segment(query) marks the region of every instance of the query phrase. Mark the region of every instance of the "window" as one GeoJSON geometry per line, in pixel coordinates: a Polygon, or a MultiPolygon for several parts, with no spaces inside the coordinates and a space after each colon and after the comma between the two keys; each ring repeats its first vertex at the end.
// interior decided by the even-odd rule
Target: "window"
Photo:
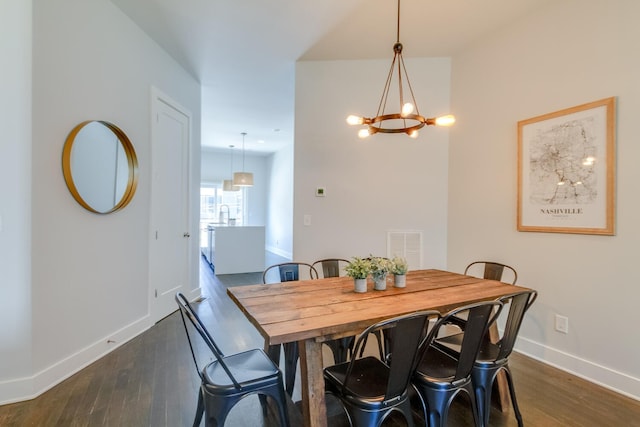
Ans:
{"type": "Polygon", "coordinates": [[[207,239],[207,226],[211,223],[217,224],[221,223],[228,224],[230,219],[235,221],[235,225],[244,225],[245,221],[246,203],[246,189],[242,188],[238,191],[223,191],[221,183],[213,183],[211,184],[202,184],[200,191],[200,237],[201,247],[205,247],[207,239]]]}

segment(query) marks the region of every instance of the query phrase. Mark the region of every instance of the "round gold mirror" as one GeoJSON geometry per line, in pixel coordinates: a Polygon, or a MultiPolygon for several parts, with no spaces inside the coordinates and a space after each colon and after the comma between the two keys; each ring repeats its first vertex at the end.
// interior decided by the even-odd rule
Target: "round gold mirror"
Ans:
{"type": "Polygon", "coordinates": [[[72,195],[77,202],[86,209],[94,213],[103,214],[114,212],[125,207],[133,197],[137,186],[138,174],[138,165],[134,147],[124,132],[112,123],[101,121],[86,121],[78,125],[72,130],[67,138],[63,149],[62,164],[65,181],[72,195]]]}

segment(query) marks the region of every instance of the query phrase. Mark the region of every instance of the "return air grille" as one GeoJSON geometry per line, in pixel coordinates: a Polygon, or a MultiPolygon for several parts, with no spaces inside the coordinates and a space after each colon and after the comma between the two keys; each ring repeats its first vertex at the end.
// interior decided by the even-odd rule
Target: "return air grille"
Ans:
{"type": "Polygon", "coordinates": [[[387,235],[387,255],[390,259],[395,256],[403,257],[407,260],[410,270],[415,270],[422,269],[422,232],[412,231],[389,231],[387,235]]]}

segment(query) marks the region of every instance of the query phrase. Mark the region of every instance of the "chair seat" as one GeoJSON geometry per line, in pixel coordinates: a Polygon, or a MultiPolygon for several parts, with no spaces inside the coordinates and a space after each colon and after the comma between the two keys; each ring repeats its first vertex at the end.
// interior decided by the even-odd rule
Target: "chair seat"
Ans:
{"type": "MultiPolygon", "coordinates": [[[[254,387],[261,387],[263,382],[270,382],[278,375],[279,371],[269,357],[261,349],[253,349],[244,352],[224,357],[223,359],[229,369],[237,382],[241,384],[243,390],[254,387]]],[[[213,361],[205,367],[203,372],[205,379],[205,384],[208,389],[214,389],[221,394],[226,390],[230,393],[237,393],[238,389],[234,385],[220,363],[217,361],[213,361]]]]}
{"type": "MultiPolygon", "coordinates": [[[[384,400],[386,390],[389,376],[389,367],[378,359],[374,357],[365,357],[360,359],[354,364],[351,374],[352,378],[347,384],[345,398],[358,401],[360,406],[369,406],[373,409],[380,406],[384,400]]],[[[325,379],[330,387],[340,388],[344,382],[349,363],[347,362],[325,368],[325,379]]]]}
{"type": "Polygon", "coordinates": [[[457,359],[436,347],[430,346],[427,350],[416,370],[416,374],[420,376],[425,380],[428,387],[437,388],[448,387],[455,376],[458,363],[457,359]]]}

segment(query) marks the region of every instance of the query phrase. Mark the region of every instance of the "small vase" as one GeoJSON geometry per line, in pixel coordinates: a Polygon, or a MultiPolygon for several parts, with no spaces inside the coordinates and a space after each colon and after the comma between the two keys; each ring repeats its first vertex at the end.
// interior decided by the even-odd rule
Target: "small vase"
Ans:
{"type": "Polygon", "coordinates": [[[394,277],[394,286],[400,288],[404,288],[406,285],[406,274],[395,274],[394,277]]]}
{"type": "Polygon", "coordinates": [[[354,279],[354,291],[357,293],[362,293],[367,292],[367,279],[365,278],[363,279],[354,279]]]}
{"type": "Polygon", "coordinates": [[[386,288],[386,274],[382,275],[373,277],[374,283],[374,290],[385,290],[386,288]]]}

